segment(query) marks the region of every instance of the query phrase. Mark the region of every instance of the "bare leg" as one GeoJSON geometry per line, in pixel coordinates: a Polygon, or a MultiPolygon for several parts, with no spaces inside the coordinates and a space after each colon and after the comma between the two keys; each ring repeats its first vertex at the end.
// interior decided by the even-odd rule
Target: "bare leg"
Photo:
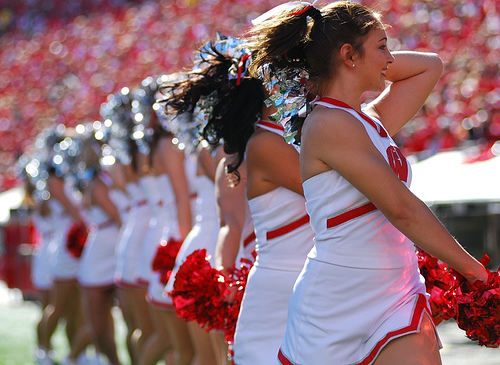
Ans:
{"type": "Polygon", "coordinates": [[[40,319],[38,323],[36,328],[38,345],[40,348],[40,343],[42,336],[42,328],[43,312],[45,309],[50,303],[51,294],[50,290],[40,290],[38,299],[40,304],[42,313],[41,314],[40,319]]]}
{"type": "Polygon", "coordinates": [[[419,333],[410,334],[390,341],[381,352],[374,364],[377,365],[391,365],[395,364],[416,365],[440,365],[442,364],[435,332],[433,325],[429,316],[424,313],[419,333]]]}
{"type": "MultiPolygon", "coordinates": [[[[138,365],[154,365],[161,360],[164,359],[167,354],[172,352],[172,346],[170,337],[162,318],[163,314],[163,310],[153,306],[150,306],[150,310],[155,326],[155,332],[147,340],[144,344],[142,354],[141,352],[138,365]]],[[[165,359],[167,365],[173,364],[173,362],[169,362],[165,359]]]]}
{"type": "MultiPolygon", "coordinates": [[[[53,298],[50,304],[43,310],[40,329],[41,338],[40,339],[40,348],[46,350],[51,348],[51,338],[56,329],[60,319],[62,318],[66,318],[74,305],[74,298],[79,298],[79,289],[75,281],[57,281],[54,283],[53,298]]],[[[72,344],[71,334],[71,330],[68,337],[69,344],[72,344]]]]}
{"type": "Polygon", "coordinates": [[[114,295],[114,288],[109,288],[107,289],[87,289],[84,291],[85,295],[86,309],[87,316],[91,325],[92,333],[92,337],[95,345],[98,350],[107,356],[109,362],[114,365],[119,365],[120,363],[117,355],[117,351],[114,336],[114,320],[112,315],[112,311],[114,295]]]}
{"type": "Polygon", "coordinates": [[[73,345],[69,354],[68,355],[68,359],[77,361],[79,355],[84,352],[87,347],[92,344],[92,331],[90,326],[91,325],[87,323],[81,328],[76,337],[73,345]]]}
{"type": "Polygon", "coordinates": [[[216,360],[218,365],[230,365],[231,363],[228,356],[228,351],[229,351],[227,343],[225,341],[224,334],[220,332],[216,332],[212,331],[210,335],[213,345],[216,350],[216,356],[217,360],[216,360]]]}
{"type": "Polygon", "coordinates": [[[147,340],[155,332],[155,328],[146,298],[147,290],[146,288],[137,288],[131,290],[131,309],[135,319],[136,326],[131,338],[131,343],[134,349],[134,351],[139,357],[143,353],[143,349],[147,340]]]}
{"type": "Polygon", "coordinates": [[[127,329],[126,340],[126,344],[130,359],[132,364],[135,364],[139,355],[135,353],[132,344],[132,336],[134,331],[137,326],[134,320],[129,302],[133,299],[129,297],[128,292],[130,290],[123,288],[117,288],[117,295],[119,304],[127,329]]]}
{"type": "Polygon", "coordinates": [[[177,316],[174,310],[164,310],[162,313],[163,322],[167,329],[173,344],[175,353],[174,358],[174,365],[190,365],[195,355],[195,350],[187,326],[187,322],[177,316]]]}
{"type": "Polygon", "coordinates": [[[210,365],[217,364],[217,358],[213,342],[212,341],[208,332],[200,327],[198,323],[194,322],[188,322],[187,324],[188,330],[192,340],[197,356],[197,364],[202,365],[210,365]]]}

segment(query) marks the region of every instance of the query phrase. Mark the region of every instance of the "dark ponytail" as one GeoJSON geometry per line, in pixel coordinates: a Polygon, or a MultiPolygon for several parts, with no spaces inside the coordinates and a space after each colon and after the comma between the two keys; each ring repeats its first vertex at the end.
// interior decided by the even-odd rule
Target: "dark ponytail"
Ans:
{"type": "Polygon", "coordinates": [[[330,77],[334,74],[340,61],[335,55],[344,43],[351,44],[355,52],[363,53],[362,45],[365,37],[371,29],[382,25],[379,14],[360,4],[346,1],[337,1],[325,6],[320,10],[312,6],[300,5],[296,7],[291,7],[277,16],[271,18],[256,26],[249,31],[249,46],[253,53],[253,62],[250,70],[255,73],[258,67],[268,63],[279,69],[290,67],[300,68],[306,70],[312,78],[330,77]]]}
{"type": "Polygon", "coordinates": [[[227,154],[235,155],[234,162],[228,165],[227,173],[234,173],[239,181],[238,169],[243,160],[247,142],[254,131],[254,124],[260,116],[265,98],[263,87],[260,80],[246,76],[235,78],[229,78],[230,70],[237,68],[240,61],[218,51],[215,44],[211,44],[203,49],[202,68],[186,73],[186,80],[164,86],[161,91],[168,97],[164,100],[167,109],[171,108],[179,114],[193,111],[197,103],[203,98],[212,99],[207,123],[201,132],[202,137],[211,145],[215,146],[222,142],[224,150],[227,154]]]}

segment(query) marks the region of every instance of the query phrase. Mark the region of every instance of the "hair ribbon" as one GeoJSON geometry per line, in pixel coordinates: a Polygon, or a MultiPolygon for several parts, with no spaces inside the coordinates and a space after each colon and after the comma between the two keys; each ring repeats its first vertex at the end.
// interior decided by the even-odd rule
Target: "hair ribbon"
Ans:
{"type": "Polygon", "coordinates": [[[240,85],[244,66],[246,61],[250,56],[249,54],[244,54],[240,60],[238,66],[238,71],[236,84],[237,86],[240,85]]]}

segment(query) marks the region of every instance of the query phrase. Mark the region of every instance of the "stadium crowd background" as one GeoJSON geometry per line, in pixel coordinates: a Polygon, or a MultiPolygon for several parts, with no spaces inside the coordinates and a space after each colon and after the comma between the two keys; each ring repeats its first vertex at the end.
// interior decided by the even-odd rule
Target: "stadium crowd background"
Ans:
{"type": "MultiPolygon", "coordinates": [[[[99,108],[109,94],[126,87],[133,89],[147,76],[174,72],[189,64],[196,46],[219,31],[226,35],[240,36],[257,15],[284,1],[280,0],[17,0],[0,0],[0,191],[19,185],[15,163],[18,156],[28,149],[36,135],[45,127],[58,123],[69,126],[100,119],[99,108]]],[[[363,4],[374,5],[384,14],[384,21],[392,26],[388,31],[391,49],[427,50],[439,53],[445,63],[445,71],[439,83],[421,111],[397,136],[397,141],[408,154],[425,157],[441,150],[474,144],[480,146],[478,158],[486,158],[500,152],[495,141],[500,140],[500,2],[496,0],[361,0],[363,4]]]]}

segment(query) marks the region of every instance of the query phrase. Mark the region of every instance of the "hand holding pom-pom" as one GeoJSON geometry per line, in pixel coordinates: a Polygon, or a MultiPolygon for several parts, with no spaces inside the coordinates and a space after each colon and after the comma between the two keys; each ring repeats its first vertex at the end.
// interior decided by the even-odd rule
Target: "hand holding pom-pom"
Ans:
{"type": "Polygon", "coordinates": [[[237,319],[246,283],[246,279],[250,268],[245,263],[239,268],[235,268],[228,274],[224,275],[218,270],[212,268],[209,261],[210,257],[206,253],[206,249],[195,251],[188,256],[177,272],[174,284],[174,290],[170,293],[178,316],[189,321],[195,321],[208,331],[212,330],[223,331],[227,343],[232,343],[237,319]]]}
{"type": "Polygon", "coordinates": [[[66,245],[69,252],[72,256],[76,258],[80,258],[82,254],[86,240],[87,240],[88,232],[87,227],[83,224],[74,223],[71,227],[67,234],[66,239],[66,245]]]}
{"type": "Polygon", "coordinates": [[[152,267],[153,271],[160,273],[160,282],[164,285],[166,285],[169,279],[173,269],[175,265],[175,261],[178,253],[183,242],[173,238],[169,238],[168,241],[163,240],[158,244],[157,251],[152,263],[152,267]]]}
{"type": "MultiPolygon", "coordinates": [[[[458,284],[453,290],[453,294],[455,298],[456,316],[457,325],[466,332],[466,336],[480,345],[488,347],[500,347],[500,273],[488,271],[488,279],[484,283],[477,281],[473,284],[469,283],[465,278],[458,276],[458,284]]],[[[489,258],[486,256],[480,261],[485,265],[489,262],[489,258]]]]}

